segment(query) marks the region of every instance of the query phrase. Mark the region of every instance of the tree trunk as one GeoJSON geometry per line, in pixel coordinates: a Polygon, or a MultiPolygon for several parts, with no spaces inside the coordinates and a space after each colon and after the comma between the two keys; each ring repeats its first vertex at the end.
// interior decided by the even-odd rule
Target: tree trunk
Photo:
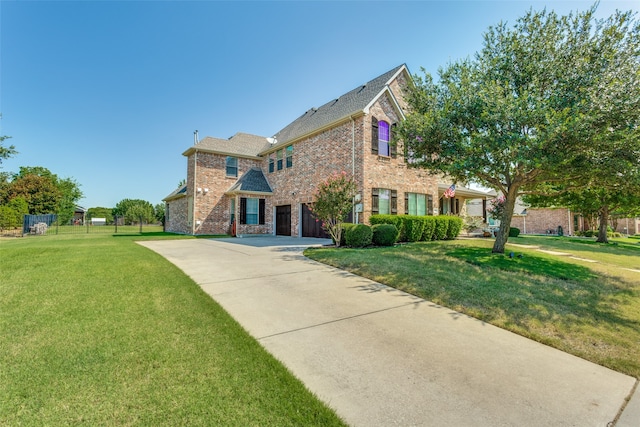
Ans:
{"type": "Polygon", "coordinates": [[[492,251],[492,253],[498,253],[503,254],[505,250],[505,246],[508,240],[510,226],[514,210],[516,200],[517,190],[509,187],[508,193],[505,197],[504,210],[501,220],[500,227],[496,237],[492,251]]]}
{"type": "Polygon", "coordinates": [[[602,206],[599,212],[599,228],[598,237],[596,241],[600,243],[609,243],[607,234],[608,228],[608,218],[609,214],[607,206],[602,206]]]}

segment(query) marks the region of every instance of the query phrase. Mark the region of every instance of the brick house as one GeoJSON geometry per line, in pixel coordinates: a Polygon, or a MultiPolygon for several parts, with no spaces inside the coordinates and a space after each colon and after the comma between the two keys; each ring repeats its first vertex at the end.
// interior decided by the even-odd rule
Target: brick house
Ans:
{"type": "MultiPolygon", "coordinates": [[[[407,107],[402,89],[412,82],[406,65],[401,65],[317,108],[311,108],[273,136],[267,137],[238,133],[228,139],[205,137],[183,153],[187,158],[187,183],[166,197],[165,231],[189,234],[235,234],[239,236],[262,234],[288,235],[299,237],[321,237],[324,233],[308,208],[318,183],[332,175],[344,172],[354,177],[358,190],[358,196],[350,220],[365,223],[375,213],[428,215],[439,214],[441,196],[451,184],[422,170],[407,167],[402,145],[390,144],[395,125],[404,119],[407,107]]],[[[465,191],[447,200],[448,206],[444,213],[463,213],[465,191]]]]}

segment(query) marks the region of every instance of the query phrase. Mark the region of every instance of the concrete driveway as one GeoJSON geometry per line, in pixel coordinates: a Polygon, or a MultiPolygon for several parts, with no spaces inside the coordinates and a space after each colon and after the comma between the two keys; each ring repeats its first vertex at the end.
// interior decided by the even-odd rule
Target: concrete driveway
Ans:
{"type": "MultiPolygon", "coordinates": [[[[351,426],[606,426],[616,419],[636,386],[636,379],[602,367],[381,284],[312,261],[301,255],[304,248],[329,242],[325,240],[278,237],[152,241],[139,243],[160,254],[183,270],[270,352],[287,366],[309,389],[330,406],[351,426]]],[[[639,426],[638,392],[616,424],[620,427],[639,426]]]]}

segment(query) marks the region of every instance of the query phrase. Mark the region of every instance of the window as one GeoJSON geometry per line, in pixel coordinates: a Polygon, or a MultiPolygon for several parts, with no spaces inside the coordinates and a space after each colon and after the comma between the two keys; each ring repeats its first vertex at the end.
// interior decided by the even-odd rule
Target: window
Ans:
{"type": "Polygon", "coordinates": [[[286,147],[285,152],[286,162],[286,166],[287,168],[291,168],[293,163],[293,146],[291,145],[286,147]]]}
{"type": "Polygon", "coordinates": [[[265,224],[265,199],[249,198],[240,198],[240,223],[243,224],[254,225],[261,224],[259,225],[265,224]]]}
{"type": "Polygon", "coordinates": [[[283,150],[279,150],[276,152],[277,164],[277,170],[282,170],[283,168],[283,150]]]}
{"type": "Polygon", "coordinates": [[[405,214],[410,215],[424,216],[425,215],[433,215],[433,200],[431,195],[416,193],[405,193],[405,214]]]}
{"type": "Polygon", "coordinates": [[[392,132],[396,125],[395,124],[391,125],[385,121],[379,121],[374,117],[372,117],[372,136],[371,140],[372,144],[371,148],[372,150],[372,154],[376,154],[380,156],[391,157],[395,158],[397,155],[397,149],[395,145],[390,144],[392,132]]]}
{"type": "Polygon", "coordinates": [[[389,143],[389,125],[386,121],[381,121],[377,124],[379,125],[378,134],[378,154],[382,156],[390,156],[389,143]]]}
{"type": "Polygon", "coordinates": [[[373,188],[372,191],[372,214],[397,214],[397,194],[396,190],[385,189],[379,188],[373,188]]]}
{"type": "Polygon", "coordinates": [[[228,156],[227,158],[226,156],[226,176],[229,177],[237,177],[238,175],[238,160],[236,157],[232,157],[228,156]]]}
{"type": "Polygon", "coordinates": [[[273,154],[269,154],[269,173],[273,173],[274,171],[274,165],[275,167],[274,160],[274,156],[273,154]]]}

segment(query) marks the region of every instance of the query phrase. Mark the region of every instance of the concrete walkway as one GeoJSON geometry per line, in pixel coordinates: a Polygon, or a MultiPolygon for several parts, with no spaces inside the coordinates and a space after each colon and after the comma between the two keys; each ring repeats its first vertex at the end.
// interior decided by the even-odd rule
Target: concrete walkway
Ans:
{"type": "Polygon", "coordinates": [[[354,275],[314,262],[302,256],[303,248],[327,241],[276,237],[182,240],[140,242],[178,266],[229,312],[244,328],[352,426],[602,426],[606,426],[620,416],[617,427],[640,426],[640,401],[637,391],[621,417],[620,411],[636,385],[635,379],[543,345],[421,299],[354,275]]]}

